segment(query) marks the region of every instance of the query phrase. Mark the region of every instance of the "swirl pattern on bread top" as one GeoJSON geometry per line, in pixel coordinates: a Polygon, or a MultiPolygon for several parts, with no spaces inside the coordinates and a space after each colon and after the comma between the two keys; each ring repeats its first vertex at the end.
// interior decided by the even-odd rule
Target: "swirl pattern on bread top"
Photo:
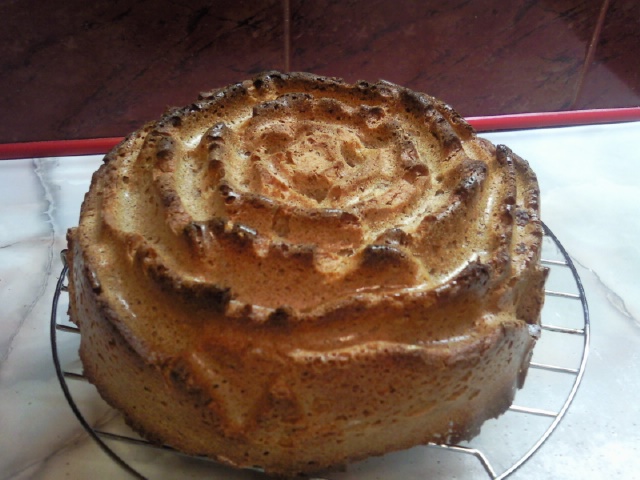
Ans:
{"type": "Polygon", "coordinates": [[[273,74],[201,96],[201,100],[183,110],[172,112],[127,140],[109,159],[107,188],[114,190],[103,202],[104,226],[152,278],[176,292],[217,297],[229,314],[263,322],[276,315],[278,322],[310,320],[349,303],[389,302],[396,298],[425,300],[465,288],[491,290],[517,276],[537,254],[532,237],[542,236],[537,214],[538,190],[518,188],[518,182],[530,181],[531,171],[505,147],[495,148],[475,136],[471,128],[449,108],[433,98],[386,83],[346,85],[334,79],[323,79],[318,89],[317,76],[273,74]]]}

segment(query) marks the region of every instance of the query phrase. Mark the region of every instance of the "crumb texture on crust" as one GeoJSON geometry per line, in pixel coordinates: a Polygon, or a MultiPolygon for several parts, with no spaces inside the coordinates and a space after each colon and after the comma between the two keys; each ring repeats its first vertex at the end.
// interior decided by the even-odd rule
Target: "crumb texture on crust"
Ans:
{"type": "Polygon", "coordinates": [[[188,452],[208,454],[233,465],[257,465],[276,473],[307,471],[423,442],[470,438],[486,418],[500,414],[510,403],[515,387],[522,384],[535,339],[527,326],[539,323],[546,272],[539,264],[542,233],[536,178],[527,163],[508,149],[482,140],[452,108],[433,98],[387,82],[347,84],[338,79],[298,73],[267,72],[247,81],[205,93],[186,108],[173,109],[128,137],[106,157],[83,204],[79,228],[69,230],[71,315],[83,332],[81,351],[86,370],[105,398],[122,410],[139,430],[188,452]],[[176,402],[175,422],[144,412],[146,403],[176,402]],[[156,386],[124,398],[115,383],[142,384],[146,378],[156,386]],[[370,440],[385,431],[385,439],[370,440]]]}

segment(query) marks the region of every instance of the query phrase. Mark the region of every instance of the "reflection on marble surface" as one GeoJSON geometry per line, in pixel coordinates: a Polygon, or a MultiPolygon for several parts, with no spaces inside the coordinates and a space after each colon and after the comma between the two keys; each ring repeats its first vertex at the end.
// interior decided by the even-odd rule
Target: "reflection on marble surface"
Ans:
{"type": "MultiPolygon", "coordinates": [[[[506,144],[530,162],[540,178],[544,220],[572,255],[584,283],[591,312],[592,328],[591,354],[584,380],[571,409],[547,443],[511,478],[633,478],[640,469],[640,446],[636,439],[640,419],[636,405],[640,394],[640,299],[637,276],[640,266],[640,250],[636,239],[640,236],[640,152],[636,146],[640,133],[640,122],[616,125],[578,127],[486,134],[493,142],[506,144]]],[[[61,266],[58,253],[65,246],[65,230],[77,222],[79,207],[93,172],[101,162],[100,156],[0,161],[0,301],[3,305],[0,334],[0,479],[27,479],[88,478],[97,474],[102,478],[127,478],[125,474],[88,438],[69,409],[58,384],[51,359],[48,330],[51,299],[61,266]]],[[[409,450],[350,468],[338,477],[342,479],[370,478],[409,479],[422,467],[409,450]]],[[[85,414],[91,422],[105,423],[110,419],[107,407],[96,402],[85,414]]],[[[233,474],[225,469],[220,478],[261,478],[255,473],[233,474]]],[[[65,339],[61,349],[65,355],[72,355],[76,347],[73,339],[65,339]]],[[[140,460],[154,466],[156,453],[140,453],[140,460]]],[[[557,406],[544,392],[550,380],[540,379],[549,409],[557,406]]],[[[80,399],[93,393],[87,384],[77,393],[80,399]]],[[[562,341],[550,353],[567,347],[562,341]]],[[[519,440],[515,430],[510,441],[519,440]]]]}

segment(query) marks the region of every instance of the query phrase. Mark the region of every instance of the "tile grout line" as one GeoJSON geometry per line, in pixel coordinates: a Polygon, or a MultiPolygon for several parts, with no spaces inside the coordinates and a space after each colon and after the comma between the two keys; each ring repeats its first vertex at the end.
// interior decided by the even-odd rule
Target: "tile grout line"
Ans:
{"type": "Polygon", "coordinates": [[[283,0],[283,18],[284,40],[284,71],[289,72],[291,68],[291,7],[290,0],[283,0]]]}
{"type": "Polygon", "coordinates": [[[598,44],[600,40],[602,28],[610,5],[610,0],[603,0],[594,31],[588,47],[578,81],[574,92],[574,96],[569,107],[570,111],[576,109],[577,104],[581,97],[586,76],[593,62],[598,44]]]}

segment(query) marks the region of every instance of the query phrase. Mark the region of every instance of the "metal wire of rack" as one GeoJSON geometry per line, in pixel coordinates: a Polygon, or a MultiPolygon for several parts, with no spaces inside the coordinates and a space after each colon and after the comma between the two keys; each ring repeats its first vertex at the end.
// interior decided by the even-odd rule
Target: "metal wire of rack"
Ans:
{"type": "MultiPolygon", "coordinates": [[[[581,327],[576,328],[542,322],[541,330],[569,337],[580,338],[580,354],[576,361],[577,365],[569,367],[562,365],[532,361],[529,369],[547,372],[553,375],[567,376],[573,379],[562,405],[556,409],[541,408],[518,405],[514,403],[508,411],[524,415],[549,418],[551,422],[546,429],[518,459],[512,462],[510,466],[499,471],[484,450],[470,444],[444,445],[429,444],[426,448],[439,450],[474,457],[491,480],[503,480],[512,474],[528,461],[549,438],[565,415],[575,396],[584,374],[589,351],[590,335],[590,323],[588,306],[583,286],[575,266],[567,252],[558,239],[547,226],[543,224],[545,236],[559,252],[558,258],[545,258],[545,248],[543,247],[543,263],[551,269],[564,269],[569,270],[576,288],[576,293],[563,290],[544,290],[548,301],[551,297],[579,303],[582,311],[581,327]]],[[[108,445],[107,440],[142,447],[154,448],[177,455],[183,455],[169,447],[156,445],[138,437],[133,432],[124,434],[110,432],[93,426],[87,421],[75,399],[70,384],[87,380],[82,374],[66,370],[61,365],[58,349],[58,335],[77,335],[80,331],[75,327],[58,322],[58,305],[61,294],[67,291],[66,280],[68,268],[62,254],[64,266],[57,283],[53,299],[50,328],[51,344],[54,365],[62,390],[71,409],[82,426],[109,457],[135,478],[144,479],[148,478],[108,445]]],[[[330,480],[332,479],[315,477],[311,480],[330,480]]],[[[530,387],[530,378],[524,388],[530,387]]]]}

